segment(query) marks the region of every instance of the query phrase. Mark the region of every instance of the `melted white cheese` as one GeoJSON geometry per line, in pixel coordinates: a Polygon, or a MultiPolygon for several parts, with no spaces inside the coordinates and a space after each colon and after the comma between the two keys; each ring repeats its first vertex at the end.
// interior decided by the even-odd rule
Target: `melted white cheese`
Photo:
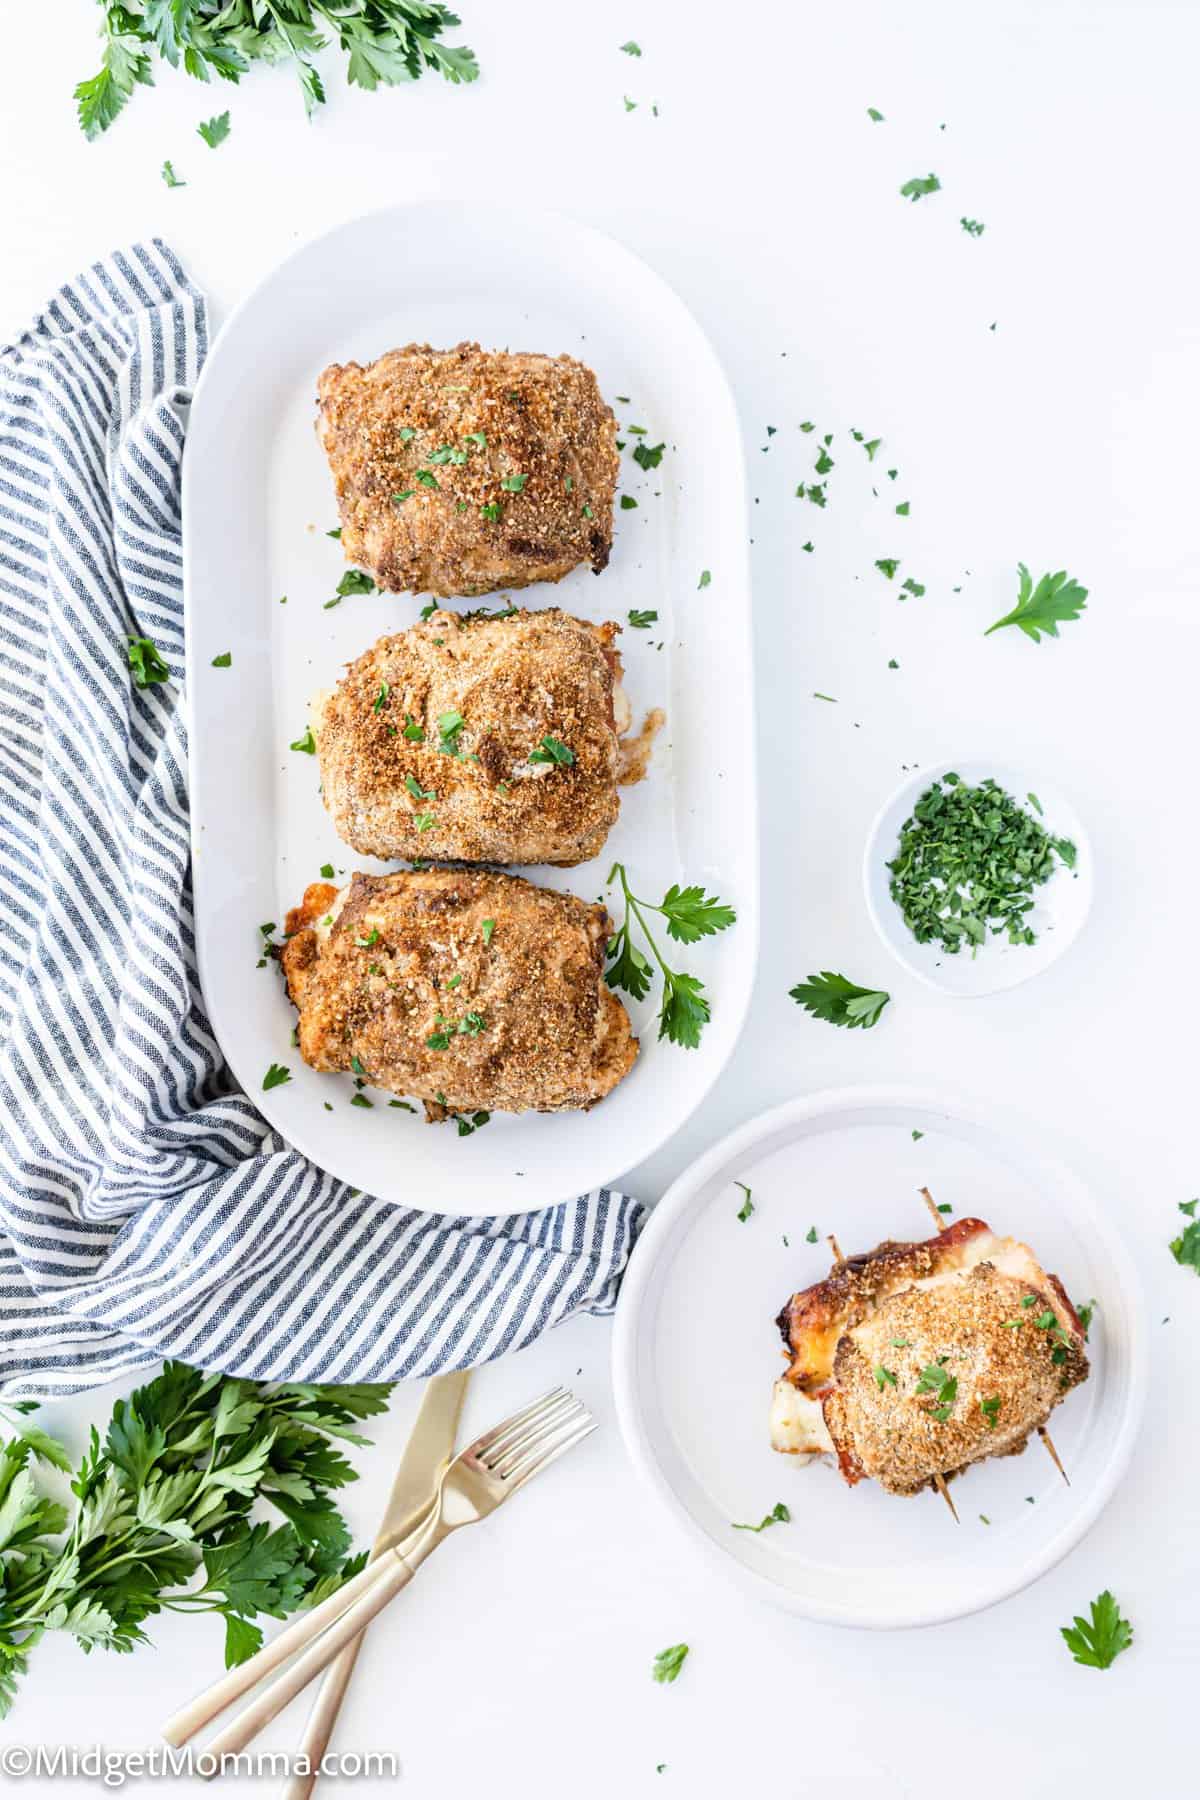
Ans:
{"type": "Polygon", "coordinates": [[[834,1453],[834,1444],[825,1424],[820,1402],[802,1393],[783,1376],[774,1383],[770,1414],[770,1431],[772,1447],[782,1453],[812,1455],[834,1453]]]}

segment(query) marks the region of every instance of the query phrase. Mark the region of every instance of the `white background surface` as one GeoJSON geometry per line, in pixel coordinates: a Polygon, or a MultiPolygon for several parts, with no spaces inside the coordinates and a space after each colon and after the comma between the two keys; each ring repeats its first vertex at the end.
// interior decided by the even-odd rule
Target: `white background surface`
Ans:
{"type": "MultiPolygon", "coordinates": [[[[462,0],[486,76],[477,86],[347,95],[335,76],[332,104],[311,128],[282,72],[219,91],[166,77],[96,146],[76,133],[68,88],[96,62],[87,0],[62,0],[5,17],[3,320],[16,325],[75,267],[139,233],[162,232],[223,313],[297,240],[354,210],[436,193],[557,205],[618,234],[678,286],[723,355],[739,401],[750,463],[765,857],[764,953],[752,1019],[731,1070],[700,1117],[630,1184],[652,1199],[700,1147],[756,1109],[813,1086],[899,1078],[997,1095],[1055,1131],[1125,1230],[1148,1286],[1157,1372],[1138,1466],[1085,1544],[1036,1587],[986,1615],[921,1633],[866,1638],[759,1610],[709,1578],[636,1487],[610,1420],[606,1324],[584,1320],[478,1379],[467,1422],[478,1423],[558,1378],[575,1379],[608,1427],[486,1529],[458,1540],[375,1632],[344,1721],[344,1743],[400,1751],[406,1776],[391,1792],[459,1800],[475,1794],[819,1795],[1011,1794],[1192,1794],[1197,1623],[1195,1280],[1166,1254],[1179,1201],[1196,1191],[1194,713],[1197,638],[1195,102],[1200,16],[1191,4],[762,3],[752,10],[638,0],[587,10],[541,0],[462,0]],[[952,756],[981,742],[1010,746],[1069,792],[1093,833],[1097,901],[1084,938],[1037,982],[975,1003],[938,997],[893,966],[868,925],[857,878],[864,830],[904,765],[952,756]],[[1048,645],[982,630],[1013,603],[1016,561],[1073,571],[1092,591],[1086,618],[1048,645]],[[890,986],[895,1002],[874,1032],[840,1033],[799,1014],[786,987],[819,966],[890,986]],[[1105,1675],[1073,1666],[1056,1629],[1108,1584],[1136,1625],[1137,1645],[1105,1675]],[[814,457],[806,420],[886,438],[877,465],[902,471],[873,502],[863,453],[843,436],[824,514],[791,498],[814,457]],[[686,1638],[693,1655],[673,1688],[649,1681],[653,1652],[686,1638]],[[871,565],[894,554],[928,592],[904,605],[871,565]],[[230,105],[234,133],[215,154],[195,136],[195,122],[230,105]],[[909,206],[898,185],[933,169],[944,192],[909,206]],[[166,155],[189,186],[169,193],[157,173],[166,155]],[[979,242],[958,229],[961,213],[987,222],[979,242]]],[[[219,1628],[168,1620],[134,1659],[43,1644],[6,1741],[143,1746],[167,1711],[217,1671],[219,1628]]],[[[369,1533],[418,1395],[400,1393],[351,1507],[369,1533]]],[[[108,1395],[53,1409],[52,1423],[77,1444],[108,1395]]],[[[299,1721],[287,1718],[268,1741],[291,1744],[299,1721]]]]}

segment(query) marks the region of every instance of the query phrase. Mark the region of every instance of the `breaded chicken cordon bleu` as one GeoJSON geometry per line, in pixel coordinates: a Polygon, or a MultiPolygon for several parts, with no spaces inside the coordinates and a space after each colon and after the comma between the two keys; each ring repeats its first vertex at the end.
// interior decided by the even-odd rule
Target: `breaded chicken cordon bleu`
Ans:
{"type": "Polygon", "coordinates": [[[1017,1454],[1037,1430],[1062,1471],[1044,1428],[1054,1410],[1089,1374],[1084,1328],[1058,1277],[1043,1270],[1028,1245],[996,1234],[981,1220],[965,1217],[924,1242],[883,1242],[870,1252],[837,1260],[826,1279],[792,1296],[777,1318],[790,1366],[775,1384],[770,1417],[771,1445],[785,1454],[832,1457],[848,1485],[872,1478],[890,1494],[911,1495],[933,1485],[946,1496],[945,1481],[985,1458],[1017,1454]]]}
{"type": "Polygon", "coordinates": [[[319,376],[317,429],[333,472],[346,558],[370,572],[381,589],[449,596],[472,595],[559,579],[583,562],[599,574],[609,559],[618,464],[615,420],[589,368],[570,356],[486,351],[471,342],[447,351],[416,344],[390,351],[370,364],[331,365],[319,376]]]}
{"type": "Polygon", "coordinates": [[[350,1071],[373,1086],[421,1099],[430,1121],[477,1110],[518,1112],[589,1109],[608,1094],[632,1068],[639,1048],[624,1007],[604,982],[605,949],[611,928],[605,908],[490,870],[425,870],[377,876],[356,873],[343,889],[324,882],[311,885],[287,919],[282,962],[290,997],[298,1010],[298,1045],[305,1062],[319,1071],[350,1071]]]}
{"type": "Polygon", "coordinates": [[[439,611],[407,630],[382,639],[349,665],[337,688],[315,697],[311,715],[325,801],[338,834],[353,850],[386,859],[572,865],[597,855],[619,813],[618,782],[628,776],[619,736],[630,724],[613,624],[595,626],[554,610],[485,616],[439,611]]]}

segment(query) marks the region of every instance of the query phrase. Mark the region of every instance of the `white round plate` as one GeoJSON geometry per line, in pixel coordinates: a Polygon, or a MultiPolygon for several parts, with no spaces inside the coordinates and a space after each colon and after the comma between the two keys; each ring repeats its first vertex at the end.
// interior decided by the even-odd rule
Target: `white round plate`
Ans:
{"type": "Polygon", "coordinates": [[[1100,1513],[1130,1460],[1144,1404],[1146,1349],[1140,1290],[1124,1248],[1076,1176],[1026,1140],[1003,1116],[898,1088],[859,1088],[801,1097],[748,1123],[712,1149],[673,1185],[647,1224],[624,1281],[614,1335],[614,1385],[620,1426],[635,1466],[708,1558],[756,1594],[812,1619],[876,1629],[931,1624],[985,1608],[1032,1582],[1073,1547],[1100,1513]],[[850,1489],[824,1461],[805,1465],[772,1451],[767,1433],[771,1387],[783,1366],[776,1316],[790,1295],[828,1273],[828,1232],[851,1254],[886,1238],[921,1238],[931,1231],[918,1188],[924,1184],[959,1217],[975,1216],[1030,1243],[1046,1269],[1059,1273],[1075,1302],[1097,1301],[1090,1336],[1091,1377],[1054,1412],[1053,1437],[1072,1480],[1067,1487],[1037,1440],[1021,1455],[978,1464],[953,1484],[960,1526],[935,1494],[891,1497],[870,1481],[850,1489]],[[732,1528],[738,1522],[757,1523],[782,1500],[792,1517],[757,1534],[732,1528]],[[742,1182],[752,1189],[753,1214],[741,1223],[742,1182]]]}
{"type": "Polygon", "coordinates": [[[998,758],[973,756],[926,769],[906,780],[882,807],[870,831],[864,855],[863,876],[868,911],[881,938],[898,961],[925,983],[953,995],[976,996],[1012,988],[1042,971],[1063,954],[1081,931],[1090,909],[1093,890],[1093,858],[1086,831],[1069,801],[1040,773],[1021,769],[998,758]],[[1035,945],[1011,945],[1002,937],[991,937],[973,954],[967,949],[948,955],[940,945],[917,943],[890,894],[888,864],[897,851],[901,831],[920,796],[936,781],[952,770],[972,786],[990,777],[1037,817],[1028,797],[1035,793],[1042,809],[1041,821],[1052,836],[1070,839],[1078,851],[1074,871],[1061,866],[1047,883],[1035,890],[1036,904],[1028,920],[1038,935],[1035,945]]]}

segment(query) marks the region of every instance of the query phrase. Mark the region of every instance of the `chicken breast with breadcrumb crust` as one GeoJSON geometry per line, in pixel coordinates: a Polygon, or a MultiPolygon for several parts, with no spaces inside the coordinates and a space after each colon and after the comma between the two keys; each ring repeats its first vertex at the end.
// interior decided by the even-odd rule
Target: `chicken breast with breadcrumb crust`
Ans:
{"type": "Polygon", "coordinates": [[[624,1007],[604,982],[603,968],[610,925],[605,909],[496,871],[412,870],[379,877],[356,873],[343,891],[327,883],[313,883],[287,919],[283,966],[290,996],[299,1011],[298,1045],[305,1062],[319,1071],[353,1071],[375,1087],[424,1100],[429,1119],[476,1110],[521,1112],[588,1109],[606,1096],[631,1069],[639,1048],[624,1007]]]}
{"type": "Polygon", "coordinates": [[[555,609],[484,618],[440,610],[427,621],[380,640],[351,664],[335,689],[316,698],[311,711],[324,799],[340,838],[357,852],[386,859],[573,865],[599,853],[618,814],[619,745],[616,726],[629,718],[617,684],[622,665],[613,644],[617,625],[593,626],[555,609]]]}
{"type": "Polygon", "coordinates": [[[415,344],[391,351],[364,367],[356,363],[326,367],[318,382],[318,430],[334,476],[344,554],[386,590],[469,596],[559,579],[584,561],[598,574],[609,561],[618,460],[615,420],[590,369],[572,357],[485,350],[464,342],[450,351],[415,344]]]}

